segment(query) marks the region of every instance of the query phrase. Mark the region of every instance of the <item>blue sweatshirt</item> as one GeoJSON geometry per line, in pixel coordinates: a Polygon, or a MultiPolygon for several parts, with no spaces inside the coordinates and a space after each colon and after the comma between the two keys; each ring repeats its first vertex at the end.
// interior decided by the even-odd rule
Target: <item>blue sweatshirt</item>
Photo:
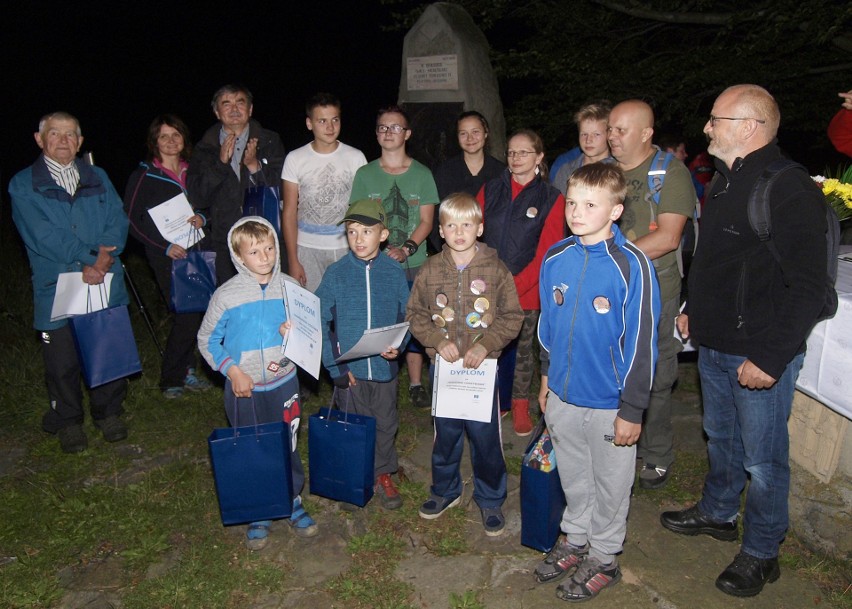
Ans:
{"type": "Polygon", "coordinates": [[[590,246],[583,245],[577,237],[570,237],[554,245],[545,256],[540,275],[541,315],[537,334],[541,345],[542,374],[548,376],[548,389],[557,394],[562,401],[578,406],[602,409],[619,409],[619,417],[628,422],[641,423],[642,415],[648,404],[657,354],[657,327],[660,308],[659,288],[653,266],[645,254],[623,236],[617,226],[612,225],[613,237],[590,246]]]}

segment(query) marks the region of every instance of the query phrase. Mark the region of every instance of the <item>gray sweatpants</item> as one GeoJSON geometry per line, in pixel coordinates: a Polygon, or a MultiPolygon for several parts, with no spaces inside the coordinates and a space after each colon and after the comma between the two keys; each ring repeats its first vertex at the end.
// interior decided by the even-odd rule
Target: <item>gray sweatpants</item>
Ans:
{"type": "Polygon", "coordinates": [[[610,563],[622,549],[625,536],[631,489],[635,473],[635,447],[615,446],[612,441],[617,410],[585,408],[565,403],[550,391],[547,400],[545,419],[553,442],[556,464],[567,505],[562,517],[561,528],[571,545],[582,546],[589,542],[590,555],[605,564],[610,563]]]}

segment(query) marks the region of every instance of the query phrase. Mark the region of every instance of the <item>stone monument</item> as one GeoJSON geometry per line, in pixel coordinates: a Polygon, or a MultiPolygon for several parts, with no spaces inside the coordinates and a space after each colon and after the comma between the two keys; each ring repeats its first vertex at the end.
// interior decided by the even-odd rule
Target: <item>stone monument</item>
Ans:
{"type": "Polygon", "coordinates": [[[430,4],[404,38],[399,103],[411,116],[413,135],[407,148],[410,155],[433,169],[447,158],[460,154],[456,133],[456,118],[461,111],[476,110],[485,116],[490,125],[489,146],[488,152],[499,159],[505,160],[506,137],[503,110],[496,79],[489,59],[489,44],[468,13],[460,6],[446,2],[430,4]]]}

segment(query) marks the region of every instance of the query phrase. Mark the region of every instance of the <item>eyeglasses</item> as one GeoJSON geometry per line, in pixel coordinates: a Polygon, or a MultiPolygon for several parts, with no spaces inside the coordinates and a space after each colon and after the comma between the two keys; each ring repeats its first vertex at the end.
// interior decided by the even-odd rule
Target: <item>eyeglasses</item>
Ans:
{"type": "Polygon", "coordinates": [[[388,132],[395,134],[399,134],[405,131],[408,131],[409,129],[398,124],[388,125],[380,124],[376,126],[376,133],[380,134],[384,134],[388,132]]]}
{"type": "Polygon", "coordinates": [[[715,127],[716,122],[722,120],[736,121],[753,120],[760,124],[764,124],[767,122],[765,120],[751,117],[721,117],[710,115],[709,121],[711,125],[711,127],[715,127]]]}
{"type": "Polygon", "coordinates": [[[508,158],[513,158],[518,157],[524,159],[529,155],[533,155],[537,152],[525,150],[515,151],[510,150],[506,152],[508,158]]]}

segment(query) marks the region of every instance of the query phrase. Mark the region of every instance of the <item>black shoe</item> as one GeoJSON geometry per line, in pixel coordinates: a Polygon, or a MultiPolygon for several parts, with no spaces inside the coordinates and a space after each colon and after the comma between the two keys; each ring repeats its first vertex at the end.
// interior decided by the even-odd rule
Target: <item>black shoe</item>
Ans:
{"type": "Polygon", "coordinates": [[[679,511],[669,511],[661,514],[660,521],[663,527],[678,534],[691,535],[705,534],[722,541],[736,541],[738,537],[738,531],[736,519],[732,522],[715,522],[701,512],[697,505],[685,510],[679,511]]]}
{"type": "Polygon", "coordinates": [[[774,582],[780,578],[780,570],[777,557],[766,559],[761,559],[742,552],[737,555],[732,563],[720,574],[715,583],[717,588],[727,594],[739,597],[750,597],[759,594],[762,590],[765,584],[774,582]]]}
{"type": "Polygon", "coordinates": [[[85,451],[88,446],[87,438],[81,426],[75,424],[58,430],[57,435],[60,443],[61,449],[64,453],[72,454],[85,451]]]}
{"type": "Polygon", "coordinates": [[[648,490],[660,489],[666,485],[671,472],[671,466],[667,467],[663,467],[648,463],[646,463],[639,474],[639,484],[641,488],[648,490]]]}
{"type": "Polygon", "coordinates": [[[416,408],[422,408],[431,407],[431,397],[422,385],[409,386],[409,396],[411,405],[416,408]]]}
{"type": "Polygon", "coordinates": [[[117,416],[113,415],[101,420],[94,421],[95,426],[101,430],[104,438],[107,442],[115,442],[126,439],[128,434],[127,428],[123,421],[117,416]]]}

